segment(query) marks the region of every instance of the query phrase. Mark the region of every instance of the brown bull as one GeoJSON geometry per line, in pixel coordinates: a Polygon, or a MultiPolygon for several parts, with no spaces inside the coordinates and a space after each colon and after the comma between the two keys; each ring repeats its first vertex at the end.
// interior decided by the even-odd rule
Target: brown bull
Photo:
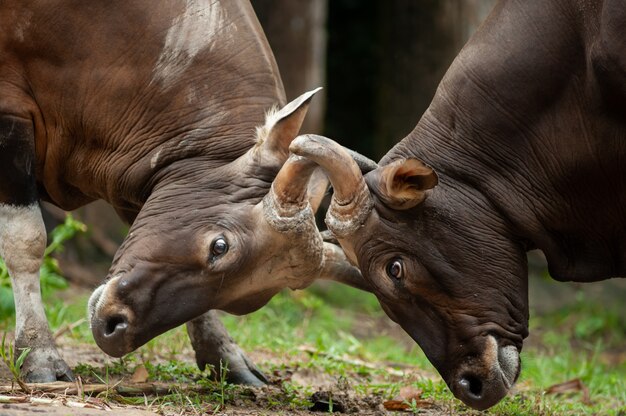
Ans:
{"type": "Polygon", "coordinates": [[[0,255],[5,259],[13,283],[16,307],[16,348],[32,348],[22,370],[27,381],[49,381],[73,377],[56,350],[42,307],[38,273],[47,240],[38,201],[44,199],[68,211],[99,198],[108,201],[132,228],[115,257],[107,282],[95,291],[90,301],[90,319],[95,340],[104,351],[116,357],[126,353],[166,330],[205,314],[188,325],[199,366],[228,362],[231,380],[257,384],[264,380],[208,310],[218,308],[239,314],[257,309],[282,287],[301,288],[317,277],[353,271],[333,245],[324,245],[313,224],[313,212],[325,187],[323,182],[308,195],[307,183],[315,165],[297,158],[290,160],[276,178],[288,155],[288,146],[298,132],[313,91],[264,117],[269,108],[285,103],[283,89],[272,54],[248,1],[64,1],[49,3],[20,0],[0,2],[0,172],[0,255]]]}
{"type": "Polygon", "coordinates": [[[588,282],[626,275],[626,1],[502,0],[450,66],[432,102],[414,130],[383,157],[378,168],[363,175],[343,149],[330,140],[314,136],[297,138],[290,150],[319,163],[329,175],[335,191],[326,221],[349,256],[372,286],[385,311],[417,341],[458,399],[477,409],[489,408],[506,395],[520,373],[519,354],[528,331],[527,250],[540,249],[545,253],[551,275],[558,280],[588,282]]]}

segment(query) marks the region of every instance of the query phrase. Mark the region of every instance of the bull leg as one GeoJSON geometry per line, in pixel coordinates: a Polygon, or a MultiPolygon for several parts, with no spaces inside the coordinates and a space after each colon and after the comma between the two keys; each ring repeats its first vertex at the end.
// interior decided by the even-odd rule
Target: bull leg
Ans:
{"type": "Polygon", "coordinates": [[[229,383],[261,386],[267,383],[267,379],[234,341],[230,336],[215,311],[210,311],[187,323],[188,334],[196,354],[196,361],[199,368],[203,370],[208,365],[213,366],[213,377],[220,379],[220,366],[226,366],[228,370],[226,379],[229,383]]]}
{"type": "Polygon", "coordinates": [[[31,348],[22,367],[22,375],[26,382],[45,382],[74,379],[71,370],[58,354],[47,321],[43,307],[40,289],[39,272],[46,245],[46,233],[39,206],[34,173],[34,139],[32,123],[24,119],[7,116],[0,116],[0,166],[4,166],[0,174],[0,256],[4,259],[12,282],[16,313],[15,342],[16,356],[20,349],[31,348]]]}

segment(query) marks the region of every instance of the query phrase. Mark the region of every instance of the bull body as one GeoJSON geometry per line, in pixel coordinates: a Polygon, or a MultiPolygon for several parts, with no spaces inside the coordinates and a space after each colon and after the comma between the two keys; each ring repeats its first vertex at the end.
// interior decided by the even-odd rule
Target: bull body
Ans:
{"type": "Polygon", "coordinates": [[[229,362],[231,380],[256,383],[263,381],[212,314],[201,315],[215,307],[241,314],[256,309],[283,287],[300,288],[319,275],[324,264],[337,270],[342,257],[331,247],[332,261],[324,262],[324,245],[314,226],[309,230],[289,219],[294,215],[312,218],[307,178],[312,174],[311,164],[290,161],[274,194],[269,189],[287,158],[289,143],[297,134],[312,92],[264,117],[272,106],[284,104],[284,92],[274,59],[248,1],[178,1],[158,2],[136,0],[109,2],[54,2],[9,1],[0,3],[0,117],[0,185],[0,254],[6,261],[13,282],[16,305],[16,346],[32,348],[22,370],[27,381],[46,381],[71,377],[71,372],[56,352],[40,301],[38,272],[46,240],[38,202],[41,198],[69,211],[98,198],[108,201],[132,228],[116,255],[106,283],[95,291],[88,308],[95,340],[107,353],[118,356],[127,353],[161,332],[202,315],[189,325],[199,366],[229,362]],[[303,247],[310,253],[304,266],[303,247]],[[300,181],[290,180],[295,171],[300,181]]]}
{"type": "Polygon", "coordinates": [[[622,0],[607,0],[599,2],[506,0],[499,2],[447,71],[431,104],[413,131],[382,158],[379,168],[363,175],[354,166],[348,168],[349,157],[327,151],[337,146],[325,138],[297,139],[291,150],[321,164],[331,177],[336,197],[326,219],[348,255],[358,265],[389,316],[401,325],[419,344],[457,397],[479,410],[499,402],[520,373],[519,353],[528,331],[527,269],[526,252],[534,248],[544,251],[551,275],[556,279],[588,282],[626,275],[626,31],[626,3],[622,0]]]}

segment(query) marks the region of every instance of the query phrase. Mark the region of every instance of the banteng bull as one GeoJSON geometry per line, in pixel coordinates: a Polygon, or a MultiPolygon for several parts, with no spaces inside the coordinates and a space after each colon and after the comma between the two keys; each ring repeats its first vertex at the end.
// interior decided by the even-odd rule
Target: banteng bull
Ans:
{"type": "Polygon", "coordinates": [[[297,134],[313,91],[263,118],[267,110],[285,100],[275,61],[248,1],[165,1],[74,2],[60,1],[52,5],[20,0],[1,2],[0,15],[0,135],[0,250],[11,276],[16,304],[16,348],[32,348],[21,371],[27,381],[38,382],[72,378],[72,373],[57,352],[46,321],[40,295],[38,272],[47,240],[38,202],[44,199],[68,211],[99,198],[107,200],[132,227],[114,259],[107,282],[95,291],[88,303],[92,330],[99,347],[113,356],[121,356],[168,329],[191,320],[189,330],[199,366],[228,362],[230,381],[258,384],[264,379],[233,342],[209,309],[217,308],[236,313],[247,313],[259,307],[283,287],[305,287],[314,277],[354,272],[339,248],[323,244],[311,217],[325,186],[306,188],[315,164],[294,157],[276,177],[288,156],[288,145],[297,134]]]}
{"type": "Polygon", "coordinates": [[[528,331],[527,269],[526,252],[532,248],[544,251],[552,277],[558,280],[588,282],[626,275],[626,2],[622,0],[588,1],[502,0],[456,58],[440,84],[433,101],[413,131],[383,157],[378,168],[363,175],[342,149],[327,139],[314,136],[297,138],[290,150],[319,163],[329,175],[335,192],[326,221],[349,256],[372,286],[384,310],[418,342],[457,398],[477,409],[489,408],[504,397],[521,372],[519,354],[528,331]]]}

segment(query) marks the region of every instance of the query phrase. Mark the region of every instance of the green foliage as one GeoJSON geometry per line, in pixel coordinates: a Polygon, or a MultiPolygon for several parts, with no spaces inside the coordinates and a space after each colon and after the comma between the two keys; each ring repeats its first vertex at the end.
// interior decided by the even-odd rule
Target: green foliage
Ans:
{"type": "Polygon", "coordinates": [[[29,391],[21,377],[20,369],[31,350],[30,348],[21,349],[19,356],[15,359],[15,351],[12,343],[6,344],[6,331],[3,335],[0,347],[0,355],[3,361],[9,369],[13,378],[13,381],[17,383],[25,392],[29,392],[29,391]]]}
{"type": "Polygon", "coordinates": [[[170,360],[165,363],[153,364],[150,362],[145,362],[145,366],[151,380],[166,381],[174,381],[178,383],[190,383],[199,380],[203,374],[195,364],[187,363],[175,360],[170,360]]]}
{"type": "Polygon", "coordinates": [[[590,348],[599,339],[606,343],[609,348],[622,346],[626,340],[626,322],[624,318],[623,305],[620,300],[613,302],[592,301],[586,297],[584,290],[578,290],[575,295],[575,299],[570,303],[545,316],[540,316],[531,321],[533,330],[546,331],[558,330],[558,335],[553,339],[545,339],[549,346],[555,343],[558,348],[564,338],[590,348]]]}
{"type": "MultiPolygon", "coordinates": [[[[82,223],[74,219],[71,214],[67,214],[64,223],[54,228],[50,235],[50,243],[46,249],[44,259],[40,271],[40,277],[42,296],[47,297],[56,291],[67,288],[67,281],[61,276],[57,261],[52,256],[53,253],[62,251],[64,242],[74,237],[76,233],[86,231],[86,226],[82,223]]],[[[10,277],[4,261],[0,258],[0,319],[6,319],[14,315],[15,310],[10,277]]]]}
{"type": "MultiPolygon", "coordinates": [[[[405,343],[399,343],[396,338],[373,331],[366,341],[354,335],[361,322],[361,317],[366,316],[368,322],[373,317],[387,323],[388,318],[378,313],[364,314],[358,310],[369,310],[375,307],[371,303],[372,295],[350,288],[335,284],[324,290],[316,289],[312,291],[283,291],[272,299],[269,304],[255,313],[240,317],[224,316],[224,322],[228,330],[235,334],[244,350],[266,349],[290,355],[297,355],[301,353],[301,347],[305,345],[324,354],[312,354],[311,359],[307,365],[312,367],[319,366],[329,371],[337,371],[341,374],[346,368],[337,358],[347,355],[360,358],[365,362],[387,361],[433,369],[420,348],[407,337],[405,343]],[[343,294],[344,305],[357,305],[357,312],[347,308],[343,309],[330,305],[326,300],[326,293],[336,298],[335,289],[343,294]]],[[[368,372],[358,366],[351,366],[351,370],[368,372]]]]}
{"type": "Polygon", "coordinates": [[[219,387],[218,395],[219,403],[219,410],[224,409],[226,402],[229,398],[227,396],[227,392],[229,392],[227,380],[228,368],[227,364],[223,363],[220,359],[219,382],[218,381],[219,387]]]}

